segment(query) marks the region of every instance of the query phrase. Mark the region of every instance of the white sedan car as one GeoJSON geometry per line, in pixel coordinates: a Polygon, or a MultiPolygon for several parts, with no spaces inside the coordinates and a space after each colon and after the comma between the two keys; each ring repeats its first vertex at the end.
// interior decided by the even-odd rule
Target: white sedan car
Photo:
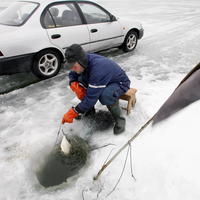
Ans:
{"type": "Polygon", "coordinates": [[[132,20],[118,19],[106,10],[97,4],[93,2],[81,0],[81,1],[74,0],[66,1],[61,0],[57,1],[51,0],[27,0],[14,3],[0,13],[0,74],[5,74],[14,73],[22,71],[27,71],[31,70],[35,75],[42,79],[53,77],[58,73],[62,64],[65,60],[64,56],[65,48],[74,43],[79,44],[88,52],[95,52],[115,47],[121,48],[126,52],[131,51],[136,47],[138,39],[142,38],[143,34],[143,28],[141,24],[132,20]]]}

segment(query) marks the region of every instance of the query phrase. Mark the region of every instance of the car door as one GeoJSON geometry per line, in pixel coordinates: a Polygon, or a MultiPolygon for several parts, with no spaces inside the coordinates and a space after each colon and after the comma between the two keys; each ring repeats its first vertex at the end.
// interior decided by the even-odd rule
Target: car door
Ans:
{"type": "Polygon", "coordinates": [[[46,30],[50,39],[51,43],[59,47],[64,49],[74,43],[82,45],[83,48],[87,51],[89,51],[89,45],[90,39],[89,32],[87,26],[88,25],[83,24],[83,22],[78,12],[74,3],[70,2],[64,2],[62,3],[54,4],[48,7],[47,8],[43,14],[42,20],[43,22],[43,26],[46,30]]]}
{"type": "Polygon", "coordinates": [[[119,22],[114,18],[112,18],[112,15],[107,11],[95,3],[89,2],[78,2],[78,4],[87,23],[88,28],[90,35],[91,40],[90,49],[92,51],[96,51],[117,46],[119,46],[123,41],[122,28],[119,22]]]}

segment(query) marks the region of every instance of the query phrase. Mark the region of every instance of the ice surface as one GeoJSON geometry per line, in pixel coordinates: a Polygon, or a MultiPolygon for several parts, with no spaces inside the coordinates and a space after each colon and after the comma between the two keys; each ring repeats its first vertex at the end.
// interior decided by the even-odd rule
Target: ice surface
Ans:
{"type": "MultiPolygon", "coordinates": [[[[200,44],[200,0],[146,0],[142,1],[132,0],[99,0],[98,2],[117,16],[122,16],[142,22],[145,32],[144,38],[139,42],[135,52],[124,54],[114,49],[106,55],[120,64],[129,76],[132,82],[132,86],[138,89],[136,106],[130,115],[126,117],[127,123],[126,132],[119,136],[114,136],[111,129],[95,132],[91,138],[91,143],[95,146],[101,146],[110,143],[114,144],[93,151],[87,165],[74,177],[67,182],[59,186],[46,189],[39,185],[32,170],[33,160],[44,146],[50,147],[54,144],[62,116],[71,106],[77,103],[73,101],[74,97],[67,86],[67,77],[63,74],[49,80],[43,81],[0,97],[0,172],[1,176],[0,183],[0,199],[12,200],[16,199],[39,200],[82,200],[105,199],[108,193],[112,190],[120,175],[126,155],[126,150],[104,171],[99,180],[95,182],[92,178],[98,171],[112,149],[114,153],[153,115],[168,97],[185,75],[199,62],[200,54],[199,48],[200,44]]],[[[200,194],[199,170],[200,166],[199,127],[199,102],[196,102],[154,129],[149,127],[132,143],[133,171],[136,181],[131,176],[129,162],[122,178],[117,188],[107,199],[118,200],[161,200],[200,200],[200,194]]],[[[85,127],[77,120],[74,124],[66,125],[80,132],[85,127]]],[[[97,109],[107,110],[106,108],[98,104],[97,109]]]]}

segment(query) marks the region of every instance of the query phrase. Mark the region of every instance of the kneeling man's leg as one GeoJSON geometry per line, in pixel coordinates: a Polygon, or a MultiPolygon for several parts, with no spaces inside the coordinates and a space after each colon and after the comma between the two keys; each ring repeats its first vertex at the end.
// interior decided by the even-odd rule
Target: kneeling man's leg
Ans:
{"type": "Polygon", "coordinates": [[[106,87],[103,92],[99,99],[99,100],[102,104],[107,106],[108,109],[112,115],[115,121],[114,129],[113,130],[114,134],[118,134],[122,133],[125,129],[125,119],[122,115],[122,113],[121,109],[119,105],[119,97],[124,94],[124,90],[123,92],[118,85],[119,84],[111,84],[106,87]]]}

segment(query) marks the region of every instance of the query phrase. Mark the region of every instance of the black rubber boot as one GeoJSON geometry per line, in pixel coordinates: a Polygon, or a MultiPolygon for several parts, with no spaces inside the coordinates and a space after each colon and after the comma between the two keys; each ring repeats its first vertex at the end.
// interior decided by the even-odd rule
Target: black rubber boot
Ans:
{"type": "Polygon", "coordinates": [[[114,134],[117,135],[121,133],[125,130],[125,124],[126,122],[124,117],[122,116],[122,112],[120,107],[119,106],[119,99],[116,103],[111,106],[107,106],[108,109],[112,115],[115,121],[115,124],[113,130],[114,134]]]}

